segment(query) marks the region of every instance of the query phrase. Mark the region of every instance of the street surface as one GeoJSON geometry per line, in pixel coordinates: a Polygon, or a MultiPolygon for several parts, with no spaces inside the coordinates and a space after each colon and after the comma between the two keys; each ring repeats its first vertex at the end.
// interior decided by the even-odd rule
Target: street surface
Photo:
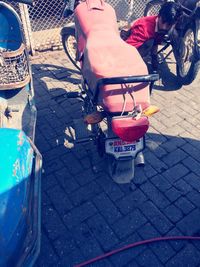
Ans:
{"type": "MultiPolygon", "coordinates": [[[[106,161],[99,157],[95,147],[90,144],[73,145],[73,119],[80,119],[82,104],[79,100],[66,99],[65,92],[78,90],[80,77],[62,50],[40,54],[32,59],[32,66],[34,82],[36,107],[38,111],[36,130],[36,144],[43,157],[42,192],[42,214],[41,253],[34,267],[69,267],[113,250],[135,242],[161,236],[178,236],[183,235],[200,236],[200,89],[200,73],[194,84],[180,88],[173,73],[163,65],[162,80],[155,85],[152,96],[152,104],[158,105],[161,111],[151,118],[151,126],[146,137],[146,145],[145,154],[146,164],[144,168],[136,168],[132,189],[129,185],[119,185],[113,182],[106,172],[106,161]]],[[[130,249],[88,266],[105,267],[113,266],[120,267],[124,266],[135,267],[141,266],[150,267],[162,266],[171,267],[195,267],[200,266],[200,241],[169,241],[145,245],[130,249]]],[[[171,62],[170,69],[175,68],[171,62]]]]}

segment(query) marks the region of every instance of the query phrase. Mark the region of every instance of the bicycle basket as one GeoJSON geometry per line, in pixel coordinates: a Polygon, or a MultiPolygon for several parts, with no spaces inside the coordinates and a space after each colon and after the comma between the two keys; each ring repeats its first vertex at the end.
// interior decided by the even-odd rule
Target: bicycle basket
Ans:
{"type": "Polygon", "coordinates": [[[30,82],[30,75],[28,66],[27,57],[25,51],[25,47],[22,43],[18,50],[12,51],[4,49],[0,49],[0,90],[4,90],[17,89],[23,87],[30,82]]]}

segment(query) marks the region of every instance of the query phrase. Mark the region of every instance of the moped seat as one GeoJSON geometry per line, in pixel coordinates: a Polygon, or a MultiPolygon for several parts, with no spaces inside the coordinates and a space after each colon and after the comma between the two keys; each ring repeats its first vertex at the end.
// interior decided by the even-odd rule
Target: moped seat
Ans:
{"type": "MultiPolygon", "coordinates": [[[[124,42],[120,37],[118,30],[115,12],[113,8],[108,4],[104,3],[103,10],[95,9],[88,9],[86,2],[84,2],[77,6],[75,11],[75,15],[77,22],[78,35],[82,40],[82,49],[83,57],[82,62],[83,66],[82,69],[83,75],[87,82],[91,90],[95,90],[97,82],[99,78],[129,76],[143,75],[148,74],[147,68],[136,48],[124,42]]],[[[125,112],[132,110],[134,105],[133,96],[136,102],[140,104],[145,108],[149,105],[149,89],[146,83],[142,84],[131,84],[125,85],[123,84],[107,85],[101,87],[99,99],[105,110],[112,112],[121,112],[123,108],[125,112]],[[126,100],[126,106],[123,105],[126,100]]]]}

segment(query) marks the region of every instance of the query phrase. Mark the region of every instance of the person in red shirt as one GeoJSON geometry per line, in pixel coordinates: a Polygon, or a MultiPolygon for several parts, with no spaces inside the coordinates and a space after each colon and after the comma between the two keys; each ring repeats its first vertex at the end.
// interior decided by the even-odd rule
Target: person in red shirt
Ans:
{"type": "Polygon", "coordinates": [[[127,31],[121,32],[121,37],[129,44],[137,48],[144,60],[146,56],[151,55],[152,59],[152,64],[153,70],[157,70],[157,51],[158,45],[162,43],[163,40],[167,33],[171,30],[178,20],[182,13],[181,6],[176,3],[171,1],[169,2],[165,2],[162,6],[159,12],[158,16],[149,16],[140,18],[133,22],[129,30],[127,31]]]}

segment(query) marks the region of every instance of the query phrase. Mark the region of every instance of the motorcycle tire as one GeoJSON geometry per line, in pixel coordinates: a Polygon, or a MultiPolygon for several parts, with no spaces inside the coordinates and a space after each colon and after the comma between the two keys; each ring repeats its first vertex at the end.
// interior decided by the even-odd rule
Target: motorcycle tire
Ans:
{"type": "Polygon", "coordinates": [[[65,51],[65,52],[72,63],[79,71],[81,70],[79,61],[76,60],[77,43],[76,41],[75,32],[75,28],[69,27],[62,36],[62,44],[65,51]]]}
{"type": "Polygon", "coordinates": [[[161,7],[161,5],[165,2],[162,0],[153,0],[149,2],[148,2],[144,10],[144,16],[151,16],[158,15],[159,11],[161,7]]]}
{"type": "Polygon", "coordinates": [[[187,85],[192,83],[196,77],[199,69],[200,67],[200,60],[197,60],[196,50],[195,45],[195,33],[191,26],[186,29],[186,30],[183,37],[183,42],[181,43],[185,45],[180,49],[182,50],[181,55],[177,60],[176,69],[178,79],[183,85],[187,85]]]}

